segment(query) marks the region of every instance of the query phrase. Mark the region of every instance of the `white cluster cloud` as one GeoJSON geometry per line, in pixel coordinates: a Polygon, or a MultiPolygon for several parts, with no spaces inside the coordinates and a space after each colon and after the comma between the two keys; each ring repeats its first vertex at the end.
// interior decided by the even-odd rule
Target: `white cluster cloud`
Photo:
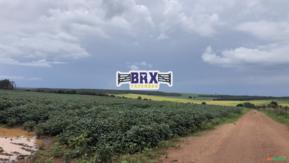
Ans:
{"type": "Polygon", "coordinates": [[[15,0],[9,1],[0,1],[0,18],[1,22],[0,31],[1,38],[0,39],[0,64],[6,64],[26,66],[37,66],[48,67],[52,65],[61,63],[67,59],[72,59],[84,57],[89,55],[85,49],[81,45],[79,38],[76,37],[68,31],[61,27],[59,23],[54,22],[53,13],[55,13],[53,6],[49,1],[41,0],[36,2],[32,0],[25,1],[15,0]]]}
{"type": "Polygon", "coordinates": [[[37,1],[33,0],[24,1],[18,0],[4,1],[0,0],[0,36],[0,64],[6,64],[26,66],[39,66],[48,67],[54,64],[59,64],[71,59],[76,59],[89,56],[90,55],[85,46],[85,40],[89,38],[107,39],[114,34],[122,34],[128,32],[133,28],[135,24],[139,24],[146,22],[151,23],[150,15],[146,7],[137,4],[132,0],[126,0],[122,1],[110,0],[103,1],[99,0],[75,0],[71,1],[65,0],[55,1],[41,0],[37,1]]]}
{"type": "Polygon", "coordinates": [[[86,57],[93,54],[89,51],[86,44],[86,40],[96,40],[105,39],[111,41],[122,41],[129,40],[146,38],[153,39],[168,39],[171,33],[177,33],[181,31],[203,36],[211,36],[215,34],[217,26],[220,25],[219,15],[208,10],[202,10],[205,6],[199,1],[191,7],[195,8],[191,11],[187,5],[190,1],[170,0],[164,0],[157,2],[153,1],[135,0],[63,0],[56,1],[44,0],[28,0],[24,1],[20,0],[0,0],[0,36],[0,64],[5,64],[27,66],[39,66],[48,67],[54,64],[62,63],[68,60],[86,57]]]}
{"type": "Polygon", "coordinates": [[[147,63],[146,61],[141,61],[143,62],[136,62],[132,64],[128,64],[128,68],[131,70],[147,70],[152,68],[153,67],[152,64],[147,63]]]}
{"type": "Polygon", "coordinates": [[[289,17],[288,20],[282,21],[269,21],[265,20],[248,22],[243,23],[238,26],[237,29],[244,32],[247,32],[261,39],[272,41],[288,41],[289,39],[289,17]]]}
{"type": "Polygon", "coordinates": [[[289,20],[281,21],[269,21],[261,20],[263,21],[248,22],[242,23],[236,29],[245,32],[254,36],[258,39],[269,42],[269,43],[260,45],[252,48],[240,47],[234,49],[230,49],[224,50],[218,54],[213,51],[211,47],[208,47],[202,56],[203,60],[211,64],[215,64],[232,67],[236,66],[251,65],[274,65],[289,64],[289,20]]]}
{"type": "Polygon", "coordinates": [[[254,48],[249,48],[241,47],[233,49],[223,51],[219,54],[213,51],[211,47],[208,47],[202,56],[203,60],[208,63],[221,65],[225,67],[231,67],[247,65],[265,65],[263,66],[272,65],[270,66],[275,65],[288,64],[289,62],[289,47],[286,45],[280,45],[277,44],[273,45],[262,46],[254,48]]]}
{"type": "MultiPolygon", "coordinates": [[[[218,13],[215,13],[214,10],[210,10],[210,8],[201,2],[196,0],[194,5],[185,1],[175,0],[163,0],[163,9],[162,13],[159,14],[164,17],[160,27],[162,32],[169,32],[177,27],[182,29],[190,33],[197,33],[202,36],[211,36],[215,34],[216,32],[216,28],[220,25],[222,25],[221,21],[220,21],[218,13]],[[208,7],[205,10],[204,7],[208,7]]],[[[164,33],[161,33],[160,37],[164,36],[164,33]]]]}

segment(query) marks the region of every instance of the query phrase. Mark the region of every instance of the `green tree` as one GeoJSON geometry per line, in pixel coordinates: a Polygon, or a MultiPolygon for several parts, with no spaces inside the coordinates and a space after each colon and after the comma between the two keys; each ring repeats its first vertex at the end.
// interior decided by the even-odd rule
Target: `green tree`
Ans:
{"type": "Polygon", "coordinates": [[[11,81],[7,79],[3,79],[5,80],[0,80],[0,89],[7,89],[11,90],[16,88],[16,85],[14,81],[11,81]]]}
{"type": "Polygon", "coordinates": [[[279,103],[275,101],[271,101],[269,105],[268,103],[268,107],[276,108],[280,105],[277,104],[279,103]]]}

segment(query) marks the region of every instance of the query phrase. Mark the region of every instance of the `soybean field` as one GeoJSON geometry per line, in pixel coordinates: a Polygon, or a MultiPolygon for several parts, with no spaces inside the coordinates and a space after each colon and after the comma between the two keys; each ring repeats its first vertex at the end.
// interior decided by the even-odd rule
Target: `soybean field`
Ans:
{"type": "Polygon", "coordinates": [[[35,132],[38,137],[51,137],[55,138],[55,144],[64,151],[48,157],[55,157],[68,159],[93,158],[95,162],[112,162],[114,158],[124,154],[133,154],[147,149],[156,147],[161,141],[170,139],[175,137],[187,135],[203,129],[212,124],[218,124],[224,118],[242,113],[241,108],[210,105],[202,105],[187,103],[165,102],[146,100],[127,99],[122,97],[108,96],[74,95],[18,91],[0,91],[0,125],[8,127],[22,127],[26,130],[35,132]]]}

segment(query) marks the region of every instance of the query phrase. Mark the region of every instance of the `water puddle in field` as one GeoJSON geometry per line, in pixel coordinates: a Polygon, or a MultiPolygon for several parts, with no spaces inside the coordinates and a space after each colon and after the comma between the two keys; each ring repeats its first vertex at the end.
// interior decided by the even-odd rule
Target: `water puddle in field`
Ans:
{"type": "Polygon", "coordinates": [[[7,128],[1,128],[0,126],[0,163],[10,163],[14,162],[18,160],[23,160],[32,155],[36,152],[37,148],[37,141],[36,136],[31,133],[18,128],[11,128],[13,129],[7,128]]]}

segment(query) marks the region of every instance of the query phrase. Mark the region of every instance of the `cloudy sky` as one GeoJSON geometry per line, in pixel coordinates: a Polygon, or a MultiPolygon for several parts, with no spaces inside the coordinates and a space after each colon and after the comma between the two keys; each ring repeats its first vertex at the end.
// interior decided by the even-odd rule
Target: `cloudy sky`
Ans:
{"type": "Polygon", "coordinates": [[[162,71],[174,71],[174,87],[170,88],[162,85],[162,90],[176,92],[265,95],[289,95],[289,0],[283,0],[127,0],[4,0],[0,0],[0,78],[9,78],[15,80],[19,86],[24,87],[95,88],[106,88],[115,89],[115,74],[116,70],[125,71],[133,69],[156,69],[162,71]]]}

